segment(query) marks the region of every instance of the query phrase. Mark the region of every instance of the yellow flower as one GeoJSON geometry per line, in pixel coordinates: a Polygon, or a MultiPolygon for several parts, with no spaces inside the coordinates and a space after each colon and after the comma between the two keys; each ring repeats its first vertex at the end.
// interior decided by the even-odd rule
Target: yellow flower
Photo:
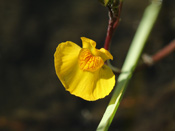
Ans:
{"type": "Polygon", "coordinates": [[[113,57],[108,51],[103,48],[99,49],[96,49],[96,42],[90,39],[83,37],[81,37],[83,48],[82,48],[76,44],[70,41],[64,42],[59,44],[54,55],[54,61],[55,65],[56,73],[58,77],[67,91],[74,95],[82,98],[86,100],[93,101],[98,99],[103,98],[109,94],[112,90],[115,84],[115,76],[110,68],[105,64],[103,63],[108,59],[113,59],[113,57]]]}

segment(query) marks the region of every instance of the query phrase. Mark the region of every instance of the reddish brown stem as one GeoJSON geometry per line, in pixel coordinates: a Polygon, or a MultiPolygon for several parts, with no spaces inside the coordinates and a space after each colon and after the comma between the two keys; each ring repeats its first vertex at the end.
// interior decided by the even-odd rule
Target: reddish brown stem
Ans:
{"type": "Polygon", "coordinates": [[[153,63],[155,63],[159,61],[168,55],[172,52],[175,51],[175,40],[174,40],[169,43],[171,44],[169,44],[165,47],[157,52],[156,54],[152,56],[153,63]]]}
{"type": "Polygon", "coordinates": [[[144,60],[143,64],[142,64],[138,66],[137,65],[136,71],[142,70],[142,69],[146,67],[151,66],[157,62],[168,56],[168,55],[174,51],[175,51],[175,40],[172,41],[166,46],[162,49],[160,50],[155,54],[151,56],[147,55],[146,56],[145,58],[144,56],[143,62],[144,60]]]}
{"type": "Polygon", "coordinates": [[[120,15],[122,7],[122,1],[119,5],[117,16],[116,17],[114,13],[111,8],[111,7],[108,6],[109,14],[109,19],[107,33],[105,41],[104,48],[107,50],[109,50],[111,40],[116,28],[118,27],[120,18],[120,15]]]}
{"type": "Polygon", "coordinates": [[[110,7],[108,7],[109,11],[109,19],[107,33],[105,41],[104,48],[107,50],[109,50],[110,43],[113,35],[113,26],[115,19],[114,20],[113,15],[110,7]]]}

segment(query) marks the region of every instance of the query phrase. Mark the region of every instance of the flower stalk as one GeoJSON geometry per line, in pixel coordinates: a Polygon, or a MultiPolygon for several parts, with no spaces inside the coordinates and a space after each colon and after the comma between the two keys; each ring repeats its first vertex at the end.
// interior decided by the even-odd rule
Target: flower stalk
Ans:
{"type": "Polygon", "coordinates": [[[120,20],[120,16],[122,8],[123,3],[121,0],[118,6],[117,11],[114,11],[113,7],[110,5],[106,6],[108,7],[108,11],[109,19],[108,24],[107,33],[105,41],[104,48],[107,50],[109,50],[110,45],[112,37],[115,31],[119,24],[120,20]]]}

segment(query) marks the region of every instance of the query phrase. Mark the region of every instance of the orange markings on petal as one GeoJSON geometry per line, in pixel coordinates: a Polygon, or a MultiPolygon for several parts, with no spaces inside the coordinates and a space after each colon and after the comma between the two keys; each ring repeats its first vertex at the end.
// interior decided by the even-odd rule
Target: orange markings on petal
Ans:
{"type": "Polygon", "coordinates": [[[89,49],[81,49],[80,53],[79,54],[79,66],[81,70],[86,71],[94,72],[95,71],[102,67],[104,63],[103,59],[99,56],[96,56],[92,55],[92,54],[89,49]]]}

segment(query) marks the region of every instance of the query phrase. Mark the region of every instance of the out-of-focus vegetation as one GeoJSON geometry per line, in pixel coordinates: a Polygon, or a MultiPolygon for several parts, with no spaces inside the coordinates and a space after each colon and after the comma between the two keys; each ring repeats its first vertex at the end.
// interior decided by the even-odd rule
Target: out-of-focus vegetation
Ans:
{"type": "MultiPolygon", "coordinates": [[[[28,0],[23,1],[21,0],[1,0],[0,3],[0,91],[0,130],[52,130],[95,130],[105,110],[111,96],[110,95],[104,99],[93,102],[88,102],[69,94],[62,86],[55,73],[53,60],[53,55],[57,46],[60,42],[69,40],[81,44],[80,37],[83,36],[91,38],[97,42],[97,47],[100,48],[103,44],[105,39],[108,20],[108,16],[107,9],[100,5],[98,1],[78,0],[71,1],[65,0],[38,1],[28,0]]],[[[173,53],[152,67],[148,68],[136,73],[129,84],[116,116],[109,130],[140,130],[145,131],[164,130],[168,131],[175,130],[175,74],[175,53],[173,53]]],[[[149,3],[148,0],[144,1],[136,0],[133,1],[125,0],[121,15],[121,22],[113,38],[112,43],[111,52],[114,57],[112,64],[121,68],[127,52],[144,10],[149,3]]],[[[144,51],[149,54],[153,54],[174,39],[175,33],[175,1],[164,1],[159,17],[147,42],[147,45],[144,51]]]]}

